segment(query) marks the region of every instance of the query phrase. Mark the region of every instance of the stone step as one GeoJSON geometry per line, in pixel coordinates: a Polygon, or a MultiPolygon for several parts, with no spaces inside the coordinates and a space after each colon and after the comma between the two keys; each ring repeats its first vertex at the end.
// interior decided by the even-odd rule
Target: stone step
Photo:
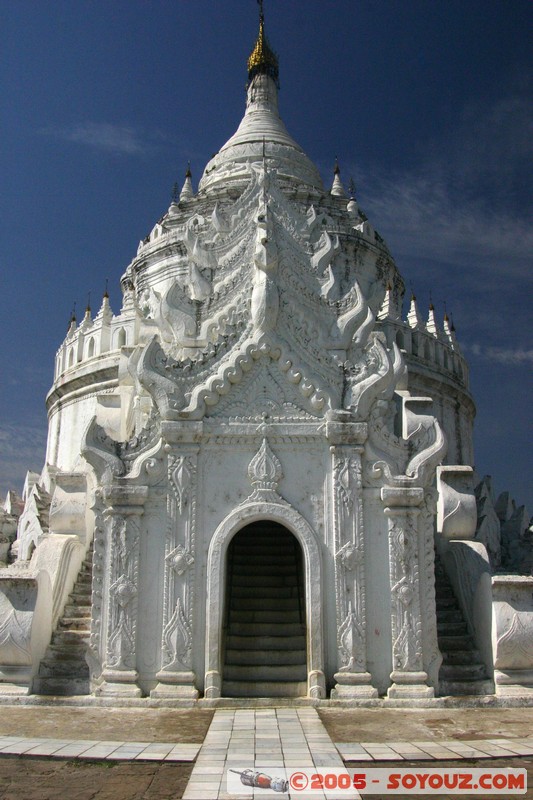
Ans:
{"type": "Polygon", "coordinates": [[[436,605],[438,610],[441,610],[445,608],[450,608],[457,609],[458,607],[456,599],[453,595],[444,597],[436,595],[436,605]]]}
{"type": "Polygon", "coordinates": [[[494,683],[489,679],[484,680],[464,681],[439,681],[439,692],[440,696],[445,696],[449,695],[456,696],[480,695],[493,694],[494,690],[494,683]]]}
{"type": "Polygon", "coordinates": [[[466,624],[463,619],[463,621],[447,622],[437,623],[437,629],[438,635],[442,634],[443,636],[447,636],[464,635],[468,634],[468,629],[466,624]]]}
{"type": "Polygon", "coordinates": [[[79,604],[83,605],[91,603],[91,592],[90,588],[85,592],[79,591],[76,589],[69,595],[68,602],[71,604],[79,604]]]}
{"type": "Polygon", "coordinates": [[[247,576],[277,576],[290,577],[291,581],[295,583],[297,578],[297,571],[296,566],[292,563],[267,564],[262,561],[263,557],[253,560],[248,560],[241,563],[234,563],[234,575],[247,576]]]}
{"type": "Polygon", "coordinates": [[[486,678],[486,669],[480,658],[473,639],[469,633],[463,614],[441,562],[437,558],[435,571],[436,585],[436,601],[438,641],[443,660],[439,673],[439,695],[481,695],[494,692],[493,682],[486,678]]]}
{"type": "Polygon", "coordinates": [[[57,630],[52,637],[52,645],[65,646],[78,646],[89,639],[89,632],[86,630],[73,629],[75,630],[57,630]]]}
{"type": "Polygon", "coordinates": [[[76,678],[82,678],[88,680],[89,674],[89,669],[84,659],[83,660],[78,657],[76,659],[56,657],[58,658],[46,658],[40,663],[39,670],[39,677],[61,677],[68,676],[76,678]]]}
{"type": "Polygon", "coordinates": [[[277,597],[281,599],[295,598],[298,599],[299,595],[297,586],[263,586],[251,585],[249,586],[233,586],[232,591],[232,598],[266,598],[277,597]]]}
{"type": "Polygon", "coordinates": [[[92,608],[90,604],[78,604],[69,602],[69,603],[65,605],[63,616],[66,617],[83,617],[90,618],[92,608]]]}
{"type": "Polygon", "coordinates": [[[235,546],[233,551],[236,556],[242,553],[263,553],[274,556],[285,555],[294,558],[294,546],[291,542],[281,541],[279,539],[276,541],[254,542],[254,540],[246,541],[242,540],[235,546]]]}
{"type": "Polygon", "coordinates": [[[252,682],[224,681],[222,688],[222,692],[223,696],[232,697],[262,697],[266,698],[277,697],[302,697],[307,695],[307,682],[252,682]]]}
{"type": "MultiPolygon", "coordinates": [[[[226,648],[225,661],[226,665],[257,665],[268,664],[277,665],[306,664],[306,652],[302,649],[288,649],[276,650],[254,649],[246,650],[226,648]]],[[[287,637],[289,645],[292,640],[291,637],[287,637]]]]}
{"type": "Polygon", "coordinates": [[[60,621],[56,630],[57,633],[72,632],[76,631],[88,636],[90,633],[90,618],[62,618],[60,621]]]}
{"type": "Polygon", "coordinates": [[[85,658],[90,637],[91,615],[91,592],[92,548],[84,562],[55,631],[41,663],[33,687],[34,693],[50,696],[67,696],[88,694],[90,690],[89,671],[85,658]]]}
{"type": "Polygon", "coordinates": [[[443,664],[476,664],[481,663],[480,653],[475,649],[469,649],[467,650],[451,650],[442,652],[443,660],[443,664]]]}
{"type": "Polygon", "coordinates": [[[456,607],[452,606],[448,606],[441,609],[437,609],[437,623],[452,622],[460,622],[464,621],[463,615],[460,609],[456,607]]]}
{"type": "MultiPolygon", "coordinates": [[[[299,614],[299,601],[297,597],[287,598],[282,598],[277,595],[277,592],[273,592],[270,596],[257,597],[256,595],[248,597],[245,603],[243,603],[242,597],[236,598],[233,597],[230,603],[231,615],[231,619],[233,619],[233,613],[242,609],[244,604],[248,611],[281,612],[294,611],[299,614]]],[[[284,618],[287,618],[284,612],[284,618]]]]}
{"type": "Polygon", "coordinates": [[[438,640],[441,651],[474,649],[474,643],[472,637],[469,635],[458,635],[454,636],[439,636],[438,640]]]}
{"type": "Polygon", "coordinates": [[[291,610],[284,610],[282,613],[283,619],[279,620],[279,613],[276,617],[276,613],[271,610],[236,610],[232,609],[230,612],[230,629],[233,630],[234,624],[245,623],[272,623],[273,618],[277,620],[275,624],[282,625],[293,623],[300,623],[300,613],[299,609],[291,610]]]}
{"type": "Polygon", "coordinates": [[[294,587],[296,583],[294,576],[288,576],[278,573],[270,575],[260,574],[255,575],[251,574],[234,574],[232,580],[232,587],[260,587],[264,588],[271,587],[294,587]]]}
{"type": "Polygon", "coordinates": [[[235,546],[235,550],[245,547],[251,547],[275,549],[292,549],[294,552],[294,540],[291,534],[288,536],[284,535],[280,536],[279,531],[272,534],[265,533],[263,534],[254,533],[251,537],[241,537],[235,546]]]}
{"type": "Polygon", "coordinates": [[[224,678],[230,681],[249,682],[260,682],[264,681],[269,682],[304,681],[307,676],[307,664],[276,665],[265,663],[257,665],[226,664],[224,667],[224,678]]]}
{"type": "Polygon", "coordinates": [[[246,568],[251,565],[258,564],[272,567],[285,566],[290,561],[294,569],[294,557],[292,551],[286,553],[272,552],[257,553],[253,552],[243,552],[239,550],[234,553],[233,562],[234,568],[237,566],[246,568]]]}
{"type": "Polygon", "coordinates": [[[67,646],[60,644],[59,645],[51,644],[48,647],[45,654],[44,660],[68,661],[73,664],[77,661],[85,662],[85,655],[87,648],[87,640],[80,640],[78,645],[72,644],[67,646]]]}
{"type": "MultiPolygon", "coordinates": [[[[277,651],[282,651],[286,652],[298,648],[305,650],[306,646],[306,637],[300,630],[299,634],[289,635],[282,634],[277,636],[259,635],[237,635],[231,634],[226,637],[226,646],[229,651],[233,649],[244,651],[262,651],[267,650],[272,656],[277,651]]],[[[256,625],[252,628],[256,633],[256,625]]]]}
{"type": "Polygon", "coordinates": [[[90,689],[89,680],[80,678],[52,678],[46,677],[42,678],[38,676],[34,679],[33,692],[37,694],[49,696],[68,696],[85,695],[89,693],[90,689]]]}
{"type": "Polygon", "coordinates": [[[259,622],[240,622],[231,624],[230,635],[245,636],[299,636],[304,635],[305,631],[305,627],[301,623],[291,622],[293,623],[259,622]]]}
{"type": "Polygon", "coordinates": [[[482,680],[487,678],[485,664],[478,663],[476,664],[443,664],[440,669],[439,678],[445,681],[482,680]]]}

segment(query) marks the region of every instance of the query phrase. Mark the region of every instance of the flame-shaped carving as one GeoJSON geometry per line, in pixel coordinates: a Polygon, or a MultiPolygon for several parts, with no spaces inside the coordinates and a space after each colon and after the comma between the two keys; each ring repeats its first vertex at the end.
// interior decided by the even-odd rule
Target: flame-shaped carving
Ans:
{"type": "Polygon", "coordinates": [[[249,478],[254,490],[253,496],[265,499],[270,498],[277,495],[277,487],[283,475],[281,464],[270,448],[265,437],[258,451],[249,464],[248,471],[249,478]]]}
{"type": "Polygon", "coordinates": [[[332,240],[327,231],[324,231],[319,241],[319,245],[311,259],[312,266],[315,272],[321,275],[340,248],[340,244],[338,236],[335,234],[332,240]]]}
{"type": "Polygon", "coordinates": [[[191,474],[188,463],[187,458],[183,457],[179,457],[176,462],[175,466],[171,470],[171,474],[172,484],[176,495],[178,510],[181,513],[188,500],[191,482],[191,474]]]}
{"type": "Polygon", "coordinates": [[[190,627],[184,613],[182,601],[178,598],[174,612],[166,626],[163,633],[163,659],[165,662],[165,669],[169,671],[176,670],[178,671],[184,668],[189,669],[191,664],[191,634],[190,627]]]}
{"type": "Polygon", "coordinates": [[[339,647],[342,666],[339,671],[341,672],[354,671],[362,666],[363,648],[363,637],[360,625],[350,603],[347,616],[339,627],[338,634],[339,647]]]}

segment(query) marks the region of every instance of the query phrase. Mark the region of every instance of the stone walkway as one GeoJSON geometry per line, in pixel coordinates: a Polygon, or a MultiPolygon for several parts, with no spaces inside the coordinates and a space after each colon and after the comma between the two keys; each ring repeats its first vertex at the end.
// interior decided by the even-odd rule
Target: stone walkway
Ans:
{"type": "Polygon", "coordinates": [[[128,760],[189,762],[194,761],[201,747],[199,744],[125,741],[73,740],[46,738],[34,738],[10,736],[0,736],[0,755],[45,756],[49,757],[104,760],[128,760]]]}
{"type": "MultiPolygon", "coordinates": [[[[216,712],[197,760],[182,800],[228,800],[233,797],[241,799],[265,796],[267,792],[262,788],[248,794],[227,794],[226,789],[227,769],[243,770],[257,768],[275,778],[276,769],[285,768],[290,772],[300,768],[312,770],[316,767],[344,767],[343,760],[314,709],[273,708],[269,709],[220,710],[216,712]]],[[[319,799],[327,796],[313,793],[313,797],[319,799]]],[[[354,791],[353,798],[360,796],[354,791]]]]}

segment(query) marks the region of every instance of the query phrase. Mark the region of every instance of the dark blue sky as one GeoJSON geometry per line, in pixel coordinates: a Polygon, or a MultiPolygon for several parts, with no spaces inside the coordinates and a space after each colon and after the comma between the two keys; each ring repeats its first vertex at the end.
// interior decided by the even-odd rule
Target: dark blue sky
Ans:
{"type": "MultiPolygon", "coordinates": [[[[479,409],[476,424],[476,469],[493,475],[496,492],[510,488],[516,500],[533,510],[531,479],[531,411],[533,351],[531,336],[531,155],[532,143],[531,42],[533,7],[528,0],[412,0],[333,0],[265,0],[267,34],[280,59],[280,110],[290,132],[315,162],[329,184],[334,157],[338,155],[344,179],[355,178],[360,203],[389,245],[408,286],[411,282],[425,312],[431,295],[441,318],[445,301],[471,365],[472,388],[479,409]]],[[[5,53],[0,79],[2,99],[0,170],[1,296],[0,495],[10,486],[20,490],[26,467],[41,470],[46,426],[44,398],[51,384],[55,351],[64,337],[73,301],[82,313],[90,290],[95,312],[108,276],[113,309],[120,309],[119,278],[136,251],[137,245],[167,208],[173,183],[181,180],[189,158],[196,184],[208,159],[234,131],[244,112],[246,60],[257,33],[257,4],[252,0],[46,0],[0,0],[0,21],[5,53]]]]}

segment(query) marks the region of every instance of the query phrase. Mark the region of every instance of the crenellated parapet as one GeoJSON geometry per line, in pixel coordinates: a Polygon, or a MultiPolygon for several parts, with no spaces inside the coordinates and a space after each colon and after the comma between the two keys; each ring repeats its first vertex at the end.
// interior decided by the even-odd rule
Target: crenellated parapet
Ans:
{"type": "Polygon", "coordinates": [[[96,317],[92,318],[90,306],[87,308],[81,323],[77,326],[75,316],[72,317],[65,339],[56,354],[54,382],[63,381],[90,364],[92,369],[97,368],[97,361],[108,357],[117,358],[123,347],[133,347],[138,341],[141,315],[130,289],[124,293],[123,307],[118,315],[114,315],[111,309],[107,292],[104,296],[101,307],[96,317]]]}
{"type": "Polygon", "coordinates": [[[450,381],[468,393],[469,387],[469,377],[468,364],[462,353],[456,338],[454,329],[450,327],[447,317],[445,317],[442,326],[436,322],[434,310],[430,309],[428,321],[423,320],[416,305],[416,298],[412,299],[409,311],[406,318],[402,319],[401,304],[390,299],[391,290],[387,290],[386,298],[378,316],[378,327],[385,332],[389,346],[395,342],[405,355],[407,361],[412,371],[427,371],[450,381]]]}

